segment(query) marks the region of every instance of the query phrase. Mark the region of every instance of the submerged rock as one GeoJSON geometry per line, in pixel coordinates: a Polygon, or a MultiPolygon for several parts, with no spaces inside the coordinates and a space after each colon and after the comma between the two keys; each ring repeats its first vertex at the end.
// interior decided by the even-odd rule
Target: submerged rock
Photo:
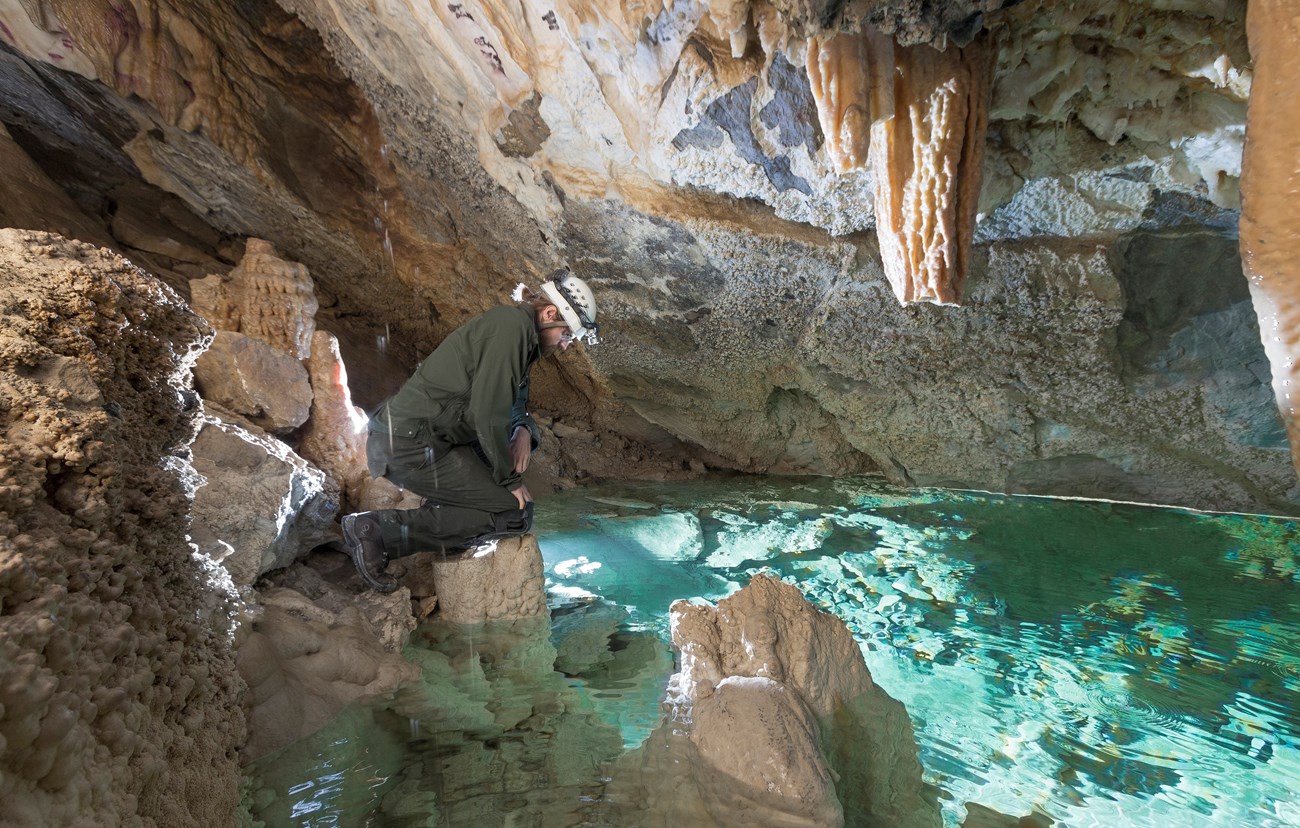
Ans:
{"type": "Polygon", "coordinates": [[[244,635],[238,650],[238,668],[251,690],[246,700],[250,737],[243,750],[244,761],[250,761],[309,736],[351,703],[392,693],[402,683],[417,680],[420,670],[400,655],[416,623],[410,612],[409,594],[402,588],[389,595],[368,592],[358,597],[316,575],[310,568],[298,567],[285,582],[293,585],[272,588],[260,594],[261,612],[244,635]]]}

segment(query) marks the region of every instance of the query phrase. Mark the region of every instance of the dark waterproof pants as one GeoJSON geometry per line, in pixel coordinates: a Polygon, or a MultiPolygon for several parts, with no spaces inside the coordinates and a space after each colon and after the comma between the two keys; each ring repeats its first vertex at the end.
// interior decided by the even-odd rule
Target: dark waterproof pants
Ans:
{"type": "Polygon", "coordinates": [[[372,475],[382,469],[383,476],[405,489],[426,498],[426,503],[417,509],[379,510],[370,513],[380,522],[386,551],[391,559],[424,551],[445,552],[457,551],[476,540],[500,532],[505,526],[520,530],[509,533],[520,534],[531,529],[531,510],[520,511],[514,494],[494,481],[490,467],[473,446],[454,446],[440,453],[417,441],[397,435],[374,431],[369,434],[366,447],[372,475]]]}

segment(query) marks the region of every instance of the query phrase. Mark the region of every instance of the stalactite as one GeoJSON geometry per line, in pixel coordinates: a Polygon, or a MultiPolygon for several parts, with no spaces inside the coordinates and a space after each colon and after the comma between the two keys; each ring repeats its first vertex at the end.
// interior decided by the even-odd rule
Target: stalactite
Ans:
{"type": "Polygon", "coordinates": [[[1293,213],[1300,194],[1300,104],[1294,96],[1293,46],[1300,41],[1300,13],[1291,0],[1252,0],[1248,7],[1247,24],[1250,51],[1254,62],[1254,79],[1248,107],[1246,142],[1241,175],[1242,206],[1239,237],[1243,263],[1259,322],[1264,348],[1270,361],[1275,395],[1288,435],[1295,467],[1300,471],[1300,364],[1300,236],[1293,213]]]}
{"type": "Polygon", "coordinates": [[[880,116],[871,113],[868,101],[868,79],[865,47],[861,35],[840,34],[825,42],[813,37],[808,44],[806,67],[828,153],[837,170],[841,172],[863,167],[867,163],[871,118],[880,116]]]}
{"type": "Polygon", "coordinates": [[[900,302],[959,303],[967,269],[980,185],[991,61],[981,38],[966,48],[939,51],[927,45],[898,48],[888,36],[871,33],[864,35],[872,92],[872,116],[870,162],[876,178],[875,212],[884,270],[900,302]]]}
{"type": "Polygon", "coordinates": [[[829,155],[837,170],[844,172],[870,164],[876,179],[875,214],[885,272],[901,302],[958,303],[966,272],[978,198],[992,60],[982,38],[966,48],[940,51],[926,45],[899,48],[889,36],[869,31],[856,35],[841,34],[825,42],[814,39],[808,44],[807,69],[829,155]]]}

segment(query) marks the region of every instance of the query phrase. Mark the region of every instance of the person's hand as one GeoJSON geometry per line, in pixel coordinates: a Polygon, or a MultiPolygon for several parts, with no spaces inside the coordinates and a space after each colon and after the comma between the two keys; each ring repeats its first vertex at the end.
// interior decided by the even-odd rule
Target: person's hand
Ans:
{"type": "Polygon", "coordinates": [[[531,450],[531,434],[527,428],[521,426],[516,428],[511,440],[510,449],[513,471],[521,475],[527,468],[530,460],[531,450]]]}
{"type": "Polygon", "coordinates": [[[515,497],[521,510],[524,509],[527,502],[531,502],[533,499],[526,486],[522,484],[510,491],[515,497]]]}

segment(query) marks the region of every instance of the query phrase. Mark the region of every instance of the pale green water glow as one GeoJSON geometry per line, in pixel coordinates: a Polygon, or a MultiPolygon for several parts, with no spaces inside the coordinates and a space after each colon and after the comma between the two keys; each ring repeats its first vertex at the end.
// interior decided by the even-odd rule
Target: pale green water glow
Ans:
{"type": "Polygon", "coordinates": [[[1212,516],[1126,505],[897,489],[865,481],[751,479],[683,485],[626,484],[553,495],[539,504],[538,520],[553,608],[552,649],[514,644],[495,651],[490,632],[425,628],[418,637],[429,675],[480,648],[457,687],[432,693],[456,711],[428,711],[418,725],[383,708],[352,711],[316,737],[254,768],[254,813],[269,825],[419,825],[500,824],[533,808],[555,815],[535,824],[618,824],[602,806],[608,762],[640,743],[659,721],[658,701],[672,665],[666,651],[668,603],[679,597],[723,598],[763,567],[798,585],[816,605],[843,618],[860,643],[872,675],[912,716],[927,780],[939,790],[947,825],[961,824],[968,800],[1017,816],[1037,811],[1070,826],[1300,826],[1300,528],[1295,521],[1245,516],[1212,516]],[[506,717],[513,702],[525,712],[506,717]]]}

